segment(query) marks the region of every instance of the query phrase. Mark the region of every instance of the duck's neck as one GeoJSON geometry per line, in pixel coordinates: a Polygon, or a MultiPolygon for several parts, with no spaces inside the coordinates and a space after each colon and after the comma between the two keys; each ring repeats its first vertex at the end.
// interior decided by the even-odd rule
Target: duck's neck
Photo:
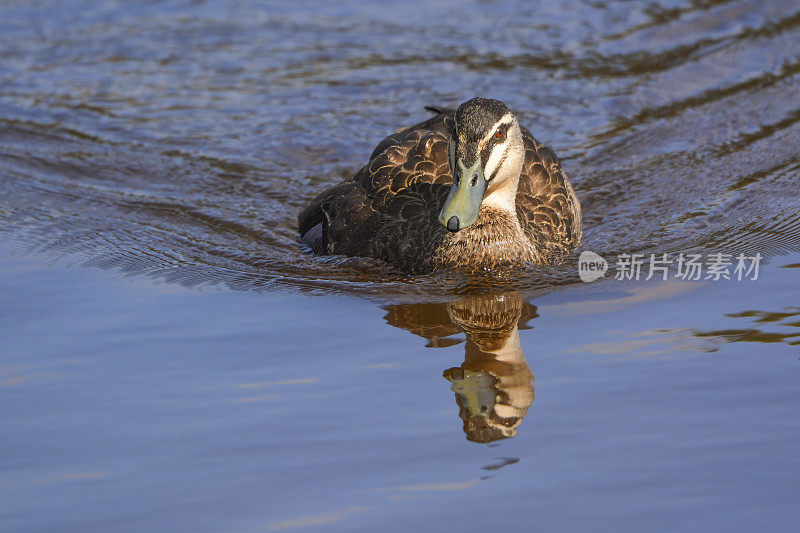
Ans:
{"type": "Polygon", "coordinates": [[[491,207],[505,212],[516,220],[516,198],[519,181],[518,173],[515,177],[508,179],[496,186],[493,190],[489,191],[482,203],[483,206],[491,207]]]}
{"type": "Polygon", "coordinates": [[[514,328],[504,342],[502,346],[492,349],[481,348],[480,343],[468,337],[465,350],[465,364],[478,363],[482,362],[487,363],[497,362],[512,365],[517,365],[526,364],[519,337],[519,332],[517,328],[514,328]]]}

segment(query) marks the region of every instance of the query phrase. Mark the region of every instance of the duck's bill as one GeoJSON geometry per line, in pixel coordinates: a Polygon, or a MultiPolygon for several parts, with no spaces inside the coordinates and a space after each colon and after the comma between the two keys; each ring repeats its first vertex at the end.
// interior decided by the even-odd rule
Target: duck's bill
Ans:
{"type": "Polygon", "coordinates": [[[482,202],[487,188],[487,185],[479,159],[472,168],[465,168],[460,160],[458,164],[457,177],[450,191],[439,216],[440,223],[451,232],[458,231],[471,225],[477,220],[482,202]]]}

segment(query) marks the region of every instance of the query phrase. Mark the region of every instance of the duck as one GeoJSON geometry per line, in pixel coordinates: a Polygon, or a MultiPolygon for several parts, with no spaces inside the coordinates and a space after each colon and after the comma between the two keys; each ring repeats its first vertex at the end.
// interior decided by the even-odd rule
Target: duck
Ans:
{"type": "Polygon", "coordinates": [[[349,179],[318,194],[298,216],[299,238],[314,254],[365,257],[381,260],[410,275],[446,271],[481,271],[500,272],[512,267],[552,264],[569,254],[582,241],[581,205],[555,153],[532,136],[502,101],[476,96],[453,109],[425,106],[433,116],[415,125],[399,129],[378,143],[366,164],[349,179]]]}

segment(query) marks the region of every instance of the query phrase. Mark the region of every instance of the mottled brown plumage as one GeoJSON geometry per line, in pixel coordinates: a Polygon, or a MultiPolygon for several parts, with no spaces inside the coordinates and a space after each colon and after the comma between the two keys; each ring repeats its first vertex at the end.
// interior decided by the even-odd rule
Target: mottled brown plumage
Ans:
{"type": "Polygon", "coordinates": [[[436,112],[435,116],[414,126],[399,130],[381,141],[373,152],[368,163],[351,178],[318,195],[299,216],[300,235],[317,253],[369,257],[381,259],[408,273],[421,273],[447,269],[499,269],[508,264],[542,264],[552,262],[578,245],[581,238],[581,218],[580,205],[554,153],[535,139],[528,130],[521,128],[525,154],[516,195],[516,211],[503,211],[487,205],[481,206],[477,222],[454,233],[448,232],[437,219],[454,180],[448,158],[448,139],[454,135],[454,111],[429,109],[436,112]]]}

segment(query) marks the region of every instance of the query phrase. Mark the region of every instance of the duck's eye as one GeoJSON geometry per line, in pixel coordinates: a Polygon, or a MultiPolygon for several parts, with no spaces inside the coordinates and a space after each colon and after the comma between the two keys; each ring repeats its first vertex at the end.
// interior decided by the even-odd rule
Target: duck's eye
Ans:
{"type": "Polygon", "coordinates": [[[505,135],[505,129],[501,126],[502,127],[498,127],[493,136],[497,139],[502,139],[505,135]]]}

